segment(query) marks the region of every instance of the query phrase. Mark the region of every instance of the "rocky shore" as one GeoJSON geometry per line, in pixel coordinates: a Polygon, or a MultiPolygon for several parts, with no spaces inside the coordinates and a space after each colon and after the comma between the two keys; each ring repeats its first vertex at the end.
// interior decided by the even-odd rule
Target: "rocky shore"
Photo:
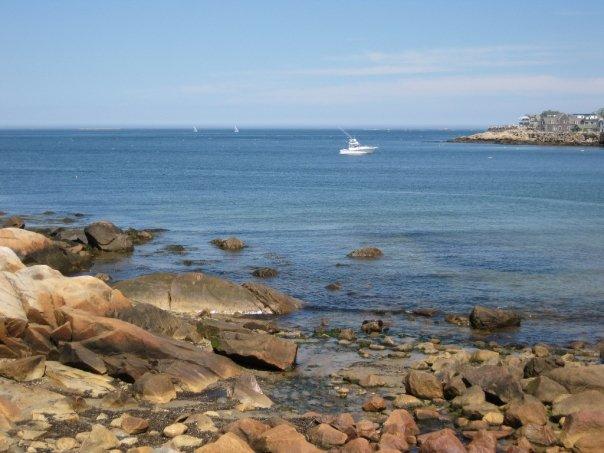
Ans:
{"type": "MultiPolygon", "coordinates": [[[[340,452],[344,453],[397,452],[600,452],[604,443],[604,367],[601,363],[602,343],[574,342],[566,346],[501,344],[479,340],[455,345],[429,335],[412,339],[396,325],[370,318],[354,329],[333,325],[326,320],[315,326],[282,327],[278,316],[303,308],[304,302],[257,281],[239,284],[200,272],[148,274],[109,285],[105,276],[83,275],[91,262],[107,253],[128,255],[137,244],[153,240],[155,231],[123,230],[109,222],[92,222],[82,229],[52,228],[29,231],[20,219],[10,218],[0,230],[0,451],[163,452],[340,452]]],[[[479,333],[521,328],[522,318],[513,311],[476,306],[471,313],[446,315],[447,321],[479,333]]],[[[243,240],[231,238],[214,242],[225,253],[245,253],[243,240]]],[[[374,247],[350,253],[352,258],[378,259],[383,253],[374,247]]],[[[415,316],[430,318],[435,312],[428,307],[416,310],[415,316]]],[[[258,274],[275,278],[277,270],[258,274]]]]}
{"type": "Polygon", "coordinates": [[[518,127],[510,127],[508,128],[495,128],[479,133],[455,138],[453,141],[463,143],[485,143],[552,146],[604,146],[604,134],[581,132],[567,132],[561,133],[546,132],[518,127]]]}

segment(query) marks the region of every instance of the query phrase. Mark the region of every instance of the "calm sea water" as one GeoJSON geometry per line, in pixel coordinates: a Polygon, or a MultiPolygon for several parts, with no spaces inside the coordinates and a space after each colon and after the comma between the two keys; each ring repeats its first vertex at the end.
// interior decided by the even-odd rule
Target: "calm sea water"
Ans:
{"type": "Polygon", "coordinates": [[[62,222],[57,219],[79,211],[87,215],[81,222],[107,218],[122,226],[167,228],[167,232],[123,261],[98,263],[93,271],[109,272],[116,280],[154,271],[203,271],[245,282],[255,266],[275,266],[281,274],[268,283],[308,302],[306,308],[288,319],[293,323],[312,325],[325,316],[333,326],[357,325],[362,319],[377,316],[390,320],[397,332],[469,338],[470,331],[445,324],[440,317],[432,320],[413,319],[406,312],[418,307],[435,307],[446,313],[468,313],[474,304],[521,309],[526,318],[520,330],[499,335],[508,341],[563,341],[580,338],[592,341],[603,335],[604,269],[604,149],[456,144],[445,141],[468,131],[353,130],[361,142],[380,146],[377,154],[359,157],[340,156],[337,150],[347,143],[341,132],[332,130],[243,130],[237,135],[230,131],[140,130],[100,131],[0,131],[0,210],[13,214],[37,214],[28,220],[31,225],[62,222]],[[237,235],[250,245],[241,253],[227,254],[207,244],[213,237],[237,235]],[[345,258],[350,249],[372,244],[384,250],[383,260],[359,262],[345,258]],[[188,249],[185,255],[166,254],[161,247],[179,243],[188,249]],[[323,287],[334,280],[343,283],[341,292],[329,292],[323,287]],[[40,215],[51,209],[56,215],[40,215]]]}

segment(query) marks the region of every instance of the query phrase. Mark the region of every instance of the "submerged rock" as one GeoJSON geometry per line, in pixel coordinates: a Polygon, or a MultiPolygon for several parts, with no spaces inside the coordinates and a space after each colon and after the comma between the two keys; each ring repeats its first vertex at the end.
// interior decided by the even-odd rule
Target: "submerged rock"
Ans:
{"type": "Polygon", "coordinates": [[[256,269],[252,271],[252,275],[255,277],[264,279],[269,278],[273,278],[277,276],[278,275],[278,271],[276,269],[267,267],[262,267],[256,269]]]}
{"type": "Polygon", "coordinates": [[[212,240],[210,243],[223,250],[230,251],[238,251],[243,249],[246,245],[242,240],[236,237],[230,237],[226,239],[217,238],[212,240]]]}
{"type": "Polygon", "coordinates": [[[516,312],[509,310],[497,309],[493,309],[481,306],[475,306],[470,315],[470,323],[473,328],[483,330],[491,330],[509,327],[515,327],[520,326],[521,320],[520,316],[516,312]]]}
{"type": "Polygon", "coordinates": [[[2,228],[14,228],[21,229],[25,228],[25,223],[21,217],[17,216],[12,216],[2,222],[2,228]]]}
{"type": "Polygon", "coordinates": [[[349,258],[366,259],[373,259],[381,257],[383,253],[379,248],[373,247],[364,247],[362,248],[356,249],[351,252],[347,255],[349,258]]]}

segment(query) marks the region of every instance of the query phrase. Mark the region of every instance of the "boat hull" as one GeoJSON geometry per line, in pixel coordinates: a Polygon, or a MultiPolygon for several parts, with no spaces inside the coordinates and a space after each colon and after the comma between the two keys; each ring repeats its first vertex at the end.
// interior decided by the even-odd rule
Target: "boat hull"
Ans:
{"type": "Polygon", "coordinates": [[[342,155],[361,155],[370,154],[374,152],[377,148],[378,147],[365,146],[361,146],[363,147],[353,148],[349,148],[341,149],[339,153],[342,155]]]}

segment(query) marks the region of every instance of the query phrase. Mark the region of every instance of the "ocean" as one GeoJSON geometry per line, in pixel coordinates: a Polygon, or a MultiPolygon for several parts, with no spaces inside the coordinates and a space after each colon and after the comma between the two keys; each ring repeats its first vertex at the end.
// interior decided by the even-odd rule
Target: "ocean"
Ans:
{"type": "Polygon", "coordinates": [[[0,130],[0,210],[12,214],[27,214],[28,225],[78,225],[105,218],[123,227],[167,229],[152,242],[137,248],[133,255],[122,260],[97,262],[91,272],[107,272],[116,280],[156,271],[202,271],[240,282],[252,279],[251,270],[262,265],[276,268],[280,275],[265,282],[307,302],[303,310],[287,317],[283,322],[311,327],[326,319],[332,327],[358,326],[363,319],[380,318],[392,323],[392,330],[403,334],[460,339],[476,339],[472,331],[445,323],[441,315],[448,313],[468,314],[474,304],[517,309],[525,316],[521,328],[488,337],[500,341],[561,343],[576,339],[594,341],[604,335],[604,150],[600,148],[573,148],[449,143],[449,139],[472,131],[454,130],[351,130],[361,143],[380,146],[373,156],[340,156],[337,151],[346,145],[346,137],[338,130],[242,129],[238,135],[229,130],[159,130],[0,130]],[[239,253],[225,253],[209,244],[210,239],[235,235],[250,246],[239,253]],[[373,261],[356,261],[345,257],[352,249],[369,245],[381,248],[384,258],[373,261]],[[435,307],[441,314],[430,320],[413,316],[408,312],[419,307],[435,307]],[[183,255],[167,252],[164,248],[175,243],[185,247],[183,255]],[[327,291],[324,286],[335,281],[342,283],[340,292],[327,291]]]}

